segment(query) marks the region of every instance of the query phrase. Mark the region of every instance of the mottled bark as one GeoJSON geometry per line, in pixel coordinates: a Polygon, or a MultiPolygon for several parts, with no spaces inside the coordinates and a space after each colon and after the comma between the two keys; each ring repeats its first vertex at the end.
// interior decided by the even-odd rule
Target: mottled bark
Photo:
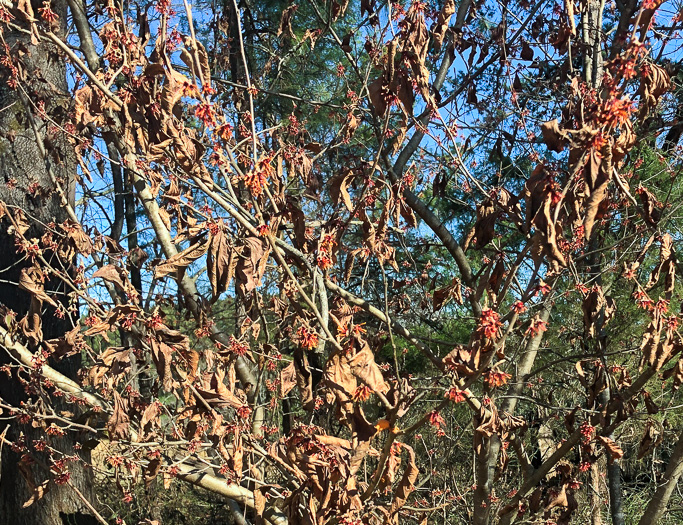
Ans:
{"type": "Polygon", "coordinates": [[[603,22],[604,0],[591,0],[587,5],[582,15],[582,27],[584,42],[586,50],[584,57],[584,77],[587,83],[593,87],[598,88],[602,82],[603,70],[603,57],[602,52],[603,35],[602,26],[603,22]]]}

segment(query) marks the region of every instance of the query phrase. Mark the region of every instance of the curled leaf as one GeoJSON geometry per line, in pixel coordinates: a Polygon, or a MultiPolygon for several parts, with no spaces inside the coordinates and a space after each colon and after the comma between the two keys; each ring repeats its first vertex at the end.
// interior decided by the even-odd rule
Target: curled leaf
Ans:
{"type": "Polygon", "coordinates": [[[559,121],[555,118],[554,120],[546,122],[541,125],[541,130],[544,142],[550,151],[562,152],[569,142],[569,136],[567,132],[559,127],[559,121]]]}
{"type": "Polygon", "coordinates": [[[614,460],[621,459],[624,454],[623,450],[617,445],[615,441],[608,437],[601,436],[597,436],[597,440],[604,446],[609,455],[609,460],[610,464],[614,462],[614,460]]]}
{"type": "Polygon", "coordinates": [[[160,279],[171,273],[180,271],[183,272],[187,266],[204,255],[207,251],[209,247],[209,242],[204,242],[202,243],[196,243],[179,253],[173,256],[163,263],[155,267],[154,272],[155,279],[160,279]]]}

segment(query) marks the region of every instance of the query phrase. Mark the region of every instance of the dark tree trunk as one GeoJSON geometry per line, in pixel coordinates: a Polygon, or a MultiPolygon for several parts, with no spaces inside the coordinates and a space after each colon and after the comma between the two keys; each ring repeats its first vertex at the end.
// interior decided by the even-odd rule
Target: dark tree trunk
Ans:
{"type": "Polygon", "coordinates": [[[667,133],[664,140],[663,149],[666,153],[671,153],[677,146],[683,133],[683,104],[680,102],[676,111],[674,123],[673,124],[667,133]]]}
{"type": "MultiPolygon", "coordinates": [[[[43,103],[47,115],[56,122],[61,122],[68,113],[71,99],[68,90],[64,60],[46,41],[32,46],[28,35],[15,31],[4,33],[12,57],[20,57],[25,73],[26,96],[20,89],[12,90],[7,86],[8,70],[3,70],[0,88],[0,199],[12,209],[22,208],[31,227],[25,237],[40,239],[48,223],[60,223],[67,219],[67,214],[49,173],[58,179],[67,197],[73,204],[76,164],[73,149],[64,136],[36,116],[32,122],[28,113],[36,114],[31,105],[43,103]],[[42,155],[38,140],[47,153],[47,159],[42,155]],[[19,54],[18,49],[27,49],[29,53],[19,54]]],[[[22,505],[32,496],[24,476],[19,469],[20,453],[13,452],[9,446],[3,445],[0,460],[0,522],[16,525],[88,525],[95,522],[75,488],[87,499],[93,493],[89,472],[80,461],[68,462],[69,482],[61,485],[50,482],[45,497],[27,508],[22,505]]],[[[16,287],[22,269],[31,264],[17,253],[14,234],[9,231],[6,218],[0,225],[0,303],[17,314],[19,320],[29,311],[30,296],[16,287]]],[[[29,468],[37,485],[50,476],[44,467],[51,460],[47,453],[36,453],[33,440],[44,439],[51,447],[71,456],[80,454],[74,447],[77,437],[72,431],[59,438],[46,435],[43,429],[35,429],[29,424],[21,425],[15,419],[1,423],[0,434],[7,428],[6,440],[15,441],[23,435],[28,450],[38,461],[29,468]]],[[[0,373],[0,397],[3,403],[15,406],[28,398],[14,371],[10,378],[0,373]]],[[[42,331],[44,340],[58,337],[72,327],[68,319],[56,318],[54,308],[44,308],[42,314],[42,331]]],[[[67,375],[74,377],[80,363],[78,358],[51,364],[67,375]]],[[[52,8],[58,15],[64,32],[66,16],[66,4],[60,0],[52,2],[52,8]]],[[[69,268],[53,254],[44,254],[51,264],[68,272],[69,268]]],[[[45,289],[62,291],[54,276],[45,289]]],[[[8,354],[0,348],[0,365],[9,362],[8,354]]],[[[64,402],[57,409],[76,411],[75,407],[64,402]]],[[[33,5],[36,14],[40,5],[33,5]]]]}

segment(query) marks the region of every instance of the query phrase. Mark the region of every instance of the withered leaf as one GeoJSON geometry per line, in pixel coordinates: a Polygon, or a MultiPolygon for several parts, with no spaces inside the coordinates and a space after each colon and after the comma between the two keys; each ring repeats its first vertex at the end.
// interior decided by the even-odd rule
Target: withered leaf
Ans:
{"type": "Polygon", "coordinates": [[[658,207],[659,203],[656,198],[647,188],[640,186],[636,191],[641,201],[643,209],[643,216],[646,222],[652,226],[656,226],[661,218],[661,212],[658,207]]]}
{"type": "Polygon", "coordinates": [[[597,285],[592,288],[583,301],[582,306],[584,317],[584,328],[588,338],[592,338],[596,336],[597,330],[605,327],[614,314],[617,306],[611,297],[605,297],[601,286],[597,285]],[[601,321],[601,327],[597,326],[598,321],[601,321]]]}
{"type": "Polygon", "coordinates": [[[142,438],[146,437],[151,431],[153,426],[159,426],[159,409],[157,403],[152,402],[147,406],[143,412],[140,422],[140,427],[143,433],[142,438]]]}
{"type": "Polygon", "coordinates": [[[554,120],[546,122],[541,125],[541,130],[544,142],[551,151],[559,152],[563,151],[569,141],[569,134],[564,130],[560,129],[558,120],[554,118],[554,120]]]}
{"type": "Polygon", "coordinates": [[[604,446],[609,455],[609,462],[610,464],[614,462],[614,460],[621,459],[624,454],[623,450],[617,445],[615,441],[608,437],[602,436],[597,436],[597,440],[604,446]]]}
{"type": "Polygon", "coordinates": [[[606,201],[608,185],[613,175],[613,161],[611,149],[605,147],[600,151],[593,148],[590,151],[587,164],[584,170],[584,177],[588,191],[588,197],[585,202],[585,215],[584,220],[585,240],[590,239],[593,227],[596,220],[604,213],[605,209],[603,205],[606,201]]]}
{"type": "Polygon", "coordinates": [[[354,208],[347,188],[354,177],[354,171],[348,169],[330,179],[329,187],[330,195],[334,203],[338,204],[341,199],[348,210],[352,212],[354,208]]]}
{"type": "Polygon", "coordinates": [[[29,488],[32,492],[31,496],[27,501],[23,503],[22,508],[26,508],[30,506],[34,503],[38,501],[48,492],[50,487],[49,484],[50,480],[48,478],[38,485],[33,487],[29,486],[29,488]]]}
{"type": "Polygon", "coordinates": [[[358,382],[351,372],[348,362],[348,357],[340,352],[336,352],[329,357],[325,366],[324,375],[325,381],[329,387],[329,392],[327,396],[328,402],[332,403],[337,399],[341,402],[348,401],[350,396],[355,390],[358,382]]]}
{"type": "Polygon", "coordinates": [[[154,482],[160,470],[161,466],[161,458],[155,458],[150,460],[143,470],[145,485],[148,487],[154,482]]]}
{"type": "Polygon", "coordinates": [[[117,391],[113,391],[114,403],[114,409],[112,414],[107,423],[107,429],[111,440],[114,441],[120,439],[124,439],[128,436],[130,423],[130,418],[128,414],[129,402],[123,399],[117,391]]]}
{"type": "Polygon", "coordinates": [[[673,239],[670,234],[666,233],[661,236],[659,260],[657,265],[653,270],[647,283],[644,287],[645,292],[651,290],[659,281],[661,274],[665,273],[665,282],[664,291],[666,297],[669,301],[673,293],[675,282],[676,262],[673,247],[673,239]]]}
{"type": "Polygon", "coordinates": [[[442,7],[432,29],[432,40],[435,51],[438,52],[441,48],[450,20],[453,14],[455,14],[455,0],[444,0],[442,7]]]}
{"type": "Polygon", "coordinates": [[[308,365],[308,359],[305,351],[299,346],[294,353],[294,362],[296,370],[296,381],[301,397],[302,405],[304,409],[309,411],[313,409],[314,405],[313,384],[313,377],[308,365]]]}
{"type": "Polygon", "coordinates": [[[34,17],[34,13],[31,1],[27,0],[18,0],[16,7],[17,9],[27,21],[35,22],[34,17]]]}
{"type": "Polygon", "coordinates": [[[149,256],[147,252],[139,247],[140,246],[136,246],[128,253],[128,260],[127,264],[138,269],[142,269],[143,266],[149,256]]]}
{"type": "Polygon", "coordinates": [[[673,389],[676,390],[683,384],[683,358],[678,360],[675,366],[665,371],[663,375],[663,379],[668,379],[673,376],[674,377],[673,384],[673,389]]]}
{"type": "Polygon", "coordinates": [[[368,92],[372,106],[379,117],[384,117],[387,109],[387,97],[389,94],[389,89],[385,82],[384,75],[382,75],[368,85],[368,92]]]}
{"type": "Polygon", "coordinates": [[[398,523],[396,515],[398,511],[406,502],[409,496],[413,491],[415,489],[414,484],[417,479],[419,474],[419,470],[416,464],[416,456],[413,448],[405,444],[400,446],[408,452],[408,462],[406,466],[402,477],[394,493],[394,499],[391,506],[391,515],[395,517],[395,523],[398,523]]]}
{"type": "MultiPolygon", "coordinates": [[[[644,69],[644,74],[639,77],[641,81],[637,93],[641,99],[640,112],[639,116],[642,118],[646,117],[651,110],[656,107],[660,97],[671,88],[671,81],[669,76],[664,68],[652,62],[648,62],[644,69]]],[[[652,10],[644,10],[643,18],[646,18],[646,11],[652,10]]],[[[649,14],[651,19],[652,13],[649,14]]]]}
{"type": "Polygon", "coordinates": [[[211,85],[211,70],[210,70],[208,54],[203,44],[198,40],[192,40],[188,38],[186,42],[189,41],[196,50],[197,59],[199,60],[198,71],[202,85],[206,88],[211,85]]]}
{"type": "Polygon", "coordinates": [[[57,303],[49,296],[44,292],[44,285],[45,275],[38,267],[30,267],[28,268],[23,268],[20,275],[18,286],[19,289],[29,293],[40,302],[46,302],[56,308],[58,307],[57,303]]]}
{"type": "Polygon", "coordinates": [[[46,341],[45,342],[50,351],[52,357],[58,360],[64,357],[74,355],[87,346],[80,331],[80,327],[77,325],[70,331],[66,332],[64,336],[46,341]]]}
{"type": "Polygon", "coordinates": [[[204,400],[211,404],[219,407],[224,406],[230,407],[238,410],[246,405],[245,401],[239,398],[225,383],[226,374],[224,370],[220,369],[217,373],[206,373],[202,374],[201,386],[196,388],[204,400]]]}
{"type": "Polygon", "coordinates": [[[217,300],[221,294],[227,290],[234,275],[237,264],[237,258],[233,249],[223,228],[219,228],[218,232],[211,236],[207,252],[207,272],[212,287],[213,301],[217,300]]]}
{"type": "Polygon", "coordinates": [[[548,503],[545,508],[546,512],[556,507],[568,507],[569,504],[568,501],[566,489],[566,485],[561,488],[560,492],[555,495],[548,503]]]}
{"type": "Polygon", "coordinates": [[[198,243],[193,244],[188,248],[176,254],[163,263],[155,267],[154,272],[154,276],[156,279],[160,279],[172,272],[183,271],[190,264],[204,255],[207,251],[209,247],[209,241],[198,243]]]}
{"type": "Polygon", "coordinates": [[[436,313],[446,304],[454,298],[458,304],[463,305],[463,300],[461,283],[458,278],[454,278],[450,284],[434,291],[433,294],[433,309],[436,313]]]}
{"type": "Polygon", "coordinates": [[[462,345],[458,345],[442,359],[446,369],[451,369],[462,375],[471,376],[479,369],[480,356],[481,352],[477,349],[471,350],[462,345]]]}
{"type": "Polygon", "coordinates": [[[470,83],[470,85],[467,90],[467,99],[466,99],[468,104],[471,104],[476,106],[478,104],[478,100],[476,86],[474,83],[470,83]]]}
{"type": "Polygon", "coordinates": [[[659,413],[659,408],[652,399],[650,393],[646,391],[643,391],[642,394],[646,407],[648,414],[653,415],[659,413]]]}
{"type": "Polygon", "coordinates": [[[526,40],[525,39],[522,43],[522,49],[520,54],[520,58],[523,60],[528,61],[533,61],[534,57],[534,53],[533,51],[526,40]]]}
{"type": "Polygon", "coordinates": [[[121,291],[130,291],[130,283],[123,282],[128,280],[126,273],[121,269],[113,265],[107,265],[98,269],[93,275],[94,278],[101,278],[116,285],[121,291]]]}
{"type": "Polygon", "coordinates": [[[173,388],[173,381],[171,365],[174,358],[174,349],[164,342],[155,339],[151,339],[150,344],[152,352],[152,359],[156,367],[159,378],[165,391],[170,392],[173,388]]]}
{"type": "Polygon", "coordinates": [[[59,246],[58,252],[61,257],[67,260],[72,260],[76,254],[81,254],[87,257],[93,252],[93,244],[91,238],[86,234],[81,225],[71,221],[67,221],[64,228],[65,232],[63,241],[59,246]]]}
{"type": "Polygon", "coordinates": [[[280,396],[284,398],[294,387],[297,383],[297,374],[295,364],[293,360],[285,368],[280,371],[280,396]]]}
{"type": "Polygon", "coordinates": [[[350,44],[353,34],[352,33],[348,33],[343,37],[341,45],[341,49],[347,53],[349,53],[353,50],[350,44]]]}
{"type": "Polygon", "coordinates": [[[115,385],[128,371],[131,365],[130,356],[130,348],[113,347],[109,347],[100,354],[96,363],[89,371],[86,383],[96,386],[100,386],[106,374],[109,378],[110,382],[108,386],[115,385]]]}
{"type": "Polygon", "coordinates": [[[284,34],[287,37],[291,39],[296,38],[292,26],[292,18],[298,7],[297,3],[292,5],[283,10],[280,21],[276,36],[277,35],[279,37],[284,34]]]}
{"type": "Polygon", "coordinates": [[[247,293],[253,290],[259,286],[265,270],[265,263],[269,254],[266,250],[263,241],[256,237],[246,237],[242,253],[239,256],[236,264],[235,273],[241,293],[247,293]]]}
{"type": "Polygon", "coordinates": [[[292,222],[295,246],[299,249],[303,249],[306,244],[307,239],[306,232],[306,228],[305,215],[301,208],[293,202],[290,202],[288,206],[287,211],[292,222]]]}
{"type": "Polygon", "coordinates": [[[637,455],[637,459],[641,459],[651,450],[662,442],[662,436],[660,431],[656,428],[653,420],[648,419],[646,423],[644,433],[639,444],[637,455]]]}
{"type": "Polygon", "coordinates": [[[18,470],[25,482],[31,494],[30,498],[22,505],[22,508],[26,508],[41,499],[49,489],[49,480],[45,480],[40,484],[36,484],[32,469],[28,461],[22,458],[17,464],[18,470]]]}
{"type": "Polygon", "coordinates": [[[14,219],[13,223],[8,227],[7,232],[9,234],[14,234],[23,235],[30,229],[30,225],[28,221],[24,212],[20,209],[14,209],[14,219]]]}
{"type": "Polygon", "coordinates": [[[352,374],[361,380],[376,392],[386,393],[389,390],[389,386],[384,379],[381,370],[375,361],[374,356],[367,342],[363,341],[359,341],[362,346],[361,350],[356,353],[348,362],[349,367],[352,374]]]}
{"type": "MultiPolygon", "coordinates": [[[[347,115],[347,120],[341,132],[344,140],[347,141],[351,139],[355,133],[361,121],[351,112],[347,115]]],[[[313,153],[319,153],[323,149],[318,147],[319,151],[313,153]]]]}
{"type": "Polygon", "coordinates": [[[477,218],[474,229],[476,240],[476,247],[480,249],[487,245],[495,236],[495,225],[502,213],[497,209],[495,201],[490,197],[485,199],[482,203],[478,205],[476,210],[477,218]]]}

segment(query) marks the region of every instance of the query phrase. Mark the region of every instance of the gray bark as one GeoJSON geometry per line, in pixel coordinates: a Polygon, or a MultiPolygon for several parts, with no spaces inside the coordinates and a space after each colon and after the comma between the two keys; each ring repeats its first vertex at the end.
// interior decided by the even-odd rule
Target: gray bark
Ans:
{"type": "MultiPolygon", "coordinates": [[[[0,201],[23,210],[32,227],[25,236],[39,239],[48,223],[61,223],[68,217],[61,205],[61,198],[54,188],[48,169],[62,181],[68,199],[73,201],[76,166],[73,149],[64,138],[52,133],[44,122],[35,117],[42,144],[47,149],[48,159],[44,158],[36,138],[36,132],[27,116],[32,109],[25,104],[29,99],[22,95],[20,90],[11,90],[4,80],[0,86],[0,166],[0,201]],[[38,184],[41,190],[33,195],[27,190],[31,184],[38,184]]],[[[83,501],[69,485],[50,484],[46,495],[28,508],[21,508],[30,496],[29,488],[18,468],[19,456],[5,444],[0,461],[0,518],[11,518],[12,525],[54,525],[95,523],[83,501]]],[[[16,30],[4,33],[9,47],[26,46],[31,53],[21,57],[26,73],[26,85],[32,104],[44,100],[46,113],[58,123],[67,115],[71,99],[67,89],[65,61],[46,41],[32,46],[27,35],[16,30]]],[[[3,220],[0,229],[0,304],[16,312],[18,320],[29,310],[30,296],[18,290],[16,285],[21,271],[27,264],[17,252],[14,235],[7,232],[8,223],[3,220]]],[[[30,446],[34,439],[45,438],[51,446],[69,455],[74,455],[77,436],[70,432],[61,438],[48,437],[42,430],[10,420],[6,438],[14,442],[22,433],[30,446]]],[[[15,405],[28,398],[14,375],[9,379],[4,373],[0,377],[0,397],[5,403],[15,405]]],[[[86,498],[92,493],[90,477],[79,461],[69,463],[70,481],[86,498]]],[[[54,316],[54,311],[48,308],[42,315],[42,331],[45,339],[59,337],[70,325],[54,316]]],[[[53,366],[65,374],[73,377],[80,364],[75,360],[66,360],[53,366]]],[[[65,30],[66,4],[61,0],[52,2],[52,9],[59,15],[62,26],[57,32],[65,30]]],[[[38,462],[31,469],[38,484],[48,476],[38,462]]],[[[68,272],[68,268],[53,255],[45,254],[51,264],[68,272]]],[[[54,277],[46,287],[59,292],[61,288],[54,277]]],[[[0,364],[8,361],[8,354],[0,348],[0,364]]],[[[47,463],[47,456],[35,454],[40,461],[47,463]]],[[[64,409],[75,411],[73,406],[65,405],[64,409]]],[[[41,5],[33,5],[35,11],[41,5]]]]}
{"type": "Polygon", "coordinates": [[[683,472],[683,432],[680,436],[672,455],[668,463],[664,476],[653,497],[649,503],[639,522],[639,525],[653,525],[659,523],[666,509],[670,499],[683,472]]]}
{"type": "MultiPolygon", "coordinates": [[[[502,444],[499,436],[494,435],[487,439],[483,437],[485,445],[481,447],[483,452],[475,457],[476,489],[474,493],[475,510],[473,520],[473,525],[487,525],[491,519],[490,507],[488,501],[494,479],[499,456],[502,444]]],[[[510,384],[506,397],[499,406],[500,413],[514,414],[519,396],[521,395],[526,381],[526,377],[531,371],[540,347],[544,334],[540,332],[530,339],[518,363],[514,382],[510,384]]],[[[541,320],[546,321],[550,318],[550,305],[543,307],[539,316],[541,320]]]]}

